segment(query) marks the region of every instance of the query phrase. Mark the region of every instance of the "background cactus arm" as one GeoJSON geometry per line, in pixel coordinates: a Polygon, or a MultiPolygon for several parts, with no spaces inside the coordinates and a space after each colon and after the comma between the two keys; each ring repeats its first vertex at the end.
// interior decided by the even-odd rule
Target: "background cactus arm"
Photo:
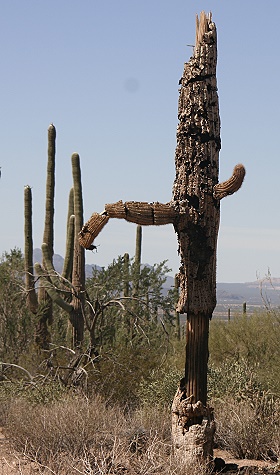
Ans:
{"type": "Polygon", "coordinates": [[[71,281],[72,275],[73,260],[74,238],[74,228],[75,224],[74,207],[74,190],[72,186],[69,193],[68,204],[67,224],[66,237],[66,246],[64,264],[62,274],[63,277],[71,281]]]}
{"type": "Polygon", "coordinates": [[[54,285],[50,281],[44,270],[39,263],[35,263],[35,265],[34,266],[37,274],[40,278],[41,284],[42,286],[48,294],[52,301],[58,305],[69,314],[72,314],[73,310],[73,309],[72,305],[67,302],[60,296],[59,292],[55,289],[54,285]]]}
{"type": "Polygon", "coordinates": [[[246,171],[245,172],[245,167],[241,164],[237,164],[234,169],[233,172],[232,176],[227,180],[225,182],[219,183],[213,187],[213,194],[214,198],[220,200],[226,196],[230,195],[234,193],[239,190],[243,183],[246,171]]]}
{"type": "Polygon", "coordinates": [[[63,294],[63,295],[66,299],[72,293],[71,283],[66,279],[59,275],[55,269],[51,258],[50,258],[48,245],[44,242],[41,247],[42,251],[43,258],[45,265],[45,267],[48,277],[49,280],[58,291],[63,294]]]}
{"type": "Polygon", "coordinates": [[[63,277],[70,281],[71,281],[72,277],[73,258],[74,240],[74,239],[75,217],[73,213],[69,218],[68,220],[67,231],[66,244],[66,248],[64,264],[62,274],[63,277]]]}

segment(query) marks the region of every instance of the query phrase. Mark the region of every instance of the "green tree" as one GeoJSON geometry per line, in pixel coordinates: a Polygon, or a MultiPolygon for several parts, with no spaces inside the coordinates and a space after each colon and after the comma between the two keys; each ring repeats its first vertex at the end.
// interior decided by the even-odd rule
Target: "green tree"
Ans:
{"type": "Polygon", "coordinates": [[[33,323],[31,314],[27,308],[26,303],[26,296],[23,290],[24,288],[24,265],[23,256],[20,249],[14,248],[9,252],[4,252],[1,258],[0,267],[0,357],[5,360],[10,359],[14,362],[18,362],[21,354],[26,351],[33,340],[32,333],[33,323]]]}
{"type": "Polygon", "coordinates": [[[137,297],[134,296],[133,285],[135,278],[135,272],[139,272],[132,260],[127,261],[127,254],[123,257],[120,256],[107,267],[100,270],[94,269],[92,277],[88,279],[86,284],[87,294],[87,299],[93,309],[91,324],[93,328],[92,333],[92,345],[97,346],[112,345],[116,343],[130,343],[134,340],[138,342],[144,338],[149,338],[150,330],[159,331],[162,335],[162,328],[168,335],[173,327],[174,311],[173,313],[174,301],[173,290],[163,293],[163,285],[166,280],[166,274],[170,271],[165,262],[151,266],[141,266],[138,285],[137,297]],[[136,299],[138,306],[134,305],[136,299]]]}

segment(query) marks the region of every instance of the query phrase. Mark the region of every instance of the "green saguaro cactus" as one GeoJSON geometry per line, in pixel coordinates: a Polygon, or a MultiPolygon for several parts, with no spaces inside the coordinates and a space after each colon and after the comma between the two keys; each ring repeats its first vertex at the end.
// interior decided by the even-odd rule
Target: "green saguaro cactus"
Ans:
{"type": "MultiPolygon", "coordinates": [[[[51,299],[55,303],[68,313],[70,321],[73,327],[73,346],[78,349],[83,342],[84,334],[84,315],[85,293],[85,252],[78,242],[78,236],[83,220],[83,208],[80,159],[79,154],[72,154],[72,161],[73,187],[73,203],[74,215],[70,215],[72,203],[70,193],[69,204],[69,210],[68,214],[69,218],[68,228],[67,247],[73,242],[73,237],[69,236],[72,232],[72,228],[74,223],[74,240],[73,258],[69,258],[73,263],[72,277],[71,282],[59,277],[54,269],[48,246],[44,242],[42,245],[42,251],[47,272],[47,275],[39,263],[35,263],[35,269],[40,278],[43,283],[45,289],[51,299]]],[[[66,255],[70,252],[68,248],[66,255]]]]}
{"type": "MultiPolygon", "coordinates": [[[[37,318],[37,324],[35,338],[38,345],[43,348],[47,348],[50,338],[48,327],[52,321],[52,301],[46,291],[45,287],[39,283],[38,296],[35,292],[33,270],[33,251],[32,228],[32,194],[30,186],[26,186],[24,191],[25,221],[25,270],[26,280],[27,302],[31,312],[35,314],[37,318]]],[[[55,152],[56,130],[53,124],[48,127],[48,153],[45,210],[44,241],[48,247],[49,253],[52,257],[53,253],[53,237],[54,233],[53,229],[54,213],[54,198],[55,176],[55,152]]],[[[44,260],[42,266],[44,267],[44,260]]]]}
{"type": "Polygon", "coordinates": [[[80,161],[78,154],[73,154],[72,159],[73,187],[69,194],[66,244],[66,249],[63,272],[60,278],[53,267],[54,225],[53,227],[54,215],[55,162],[55,143],[56,133],[55,128],[52,123],[48,129],[48,159],[46,189],[46,199],[45,222],[42,249],[42,264],[35,263],[34,268],[39,278],[38,294],[35,290],[33,268],[32,216],[32,195],[30,186],[26,186],[24,192],[25,214],[25,267],[27,300],[30,310],[37,316],[38,320],[36,331],[36,340],[39,346],[47,349],[50,338],[48,329],[52,316],[52,303],[56,304],[69,314],[69,318],[73,328],[73,346],[78,347],[82,344],[84,331],[84,309],[85,263],[84,249],[80,245],[78,241],[78,234],[83,224],[83,209],[80,161]]]}
{"type": "Polygon", "coordinates": [[[32,224],[32,194],[31,187],[27,185],[24,189],[24,214],[25,220],[24,224],[25,244],[24,258],[25,270],[25,286],[27,293],[27,305],[30,310],[33,314],[36,314],[38,309],[38,304],[37,295],[35,289],[35,282],[33,266],[33,247],[32,224]]]}

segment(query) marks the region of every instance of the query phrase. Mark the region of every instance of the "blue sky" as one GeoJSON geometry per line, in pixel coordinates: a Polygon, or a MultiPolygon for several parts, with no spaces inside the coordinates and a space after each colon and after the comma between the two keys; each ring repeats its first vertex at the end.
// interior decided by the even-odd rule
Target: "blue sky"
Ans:
{"type": "MultiPolygon", "coordinates": [[[[218,30],[218,89],[220,104],[222,148],[220,155],[220,182],[230,177],[235,163],[243,162],[247,171],[244,187],[236,194],[222,200],[218,253],[217,281],[222,282],[242,282],[256,280],[256,275],[263,277],[269,269],[273,276],[280,277],[280,252],[279,191],[280,163],[278,138],[280,101],[279,86],[280,60],[279,47],[280,0],[233,0],[194,1],[182,0],[108,0],[104,2],[92,0],[1,0],[0,34],[1,48],[0,126],[2,179],[0,183],[1,221],[0,252],[8,251],[15,246],[23,248],[23,191],[26,184],[32,187],[33,207],[34,247],[40,247],[43,233],[46,167],[47,129],[51,121],[57,128],[55,227],[55,252],[64,255],[68,193],[71,186],[71,153],[78,152],[81,158],[85,221],[95,211],[102,212],[105,203],[129,200],[168,202],[171,198],[174,175],[174,155],[176,143],[178,84],[185,63],[193,53],[190,45],[195,42],[195,15],[202,10],[211,11],[218,30]]],[[[87,252],[87,262],[105,266],[115,257],[127,251],[133,257],[135,245],[135,225],[111,219],[97,239],[98,253],[87,252]]],[[[172,226],[143,228],[143,261],[152,264],[166,259],[174,274],[179,265],[176,238],[172,226]]]]}

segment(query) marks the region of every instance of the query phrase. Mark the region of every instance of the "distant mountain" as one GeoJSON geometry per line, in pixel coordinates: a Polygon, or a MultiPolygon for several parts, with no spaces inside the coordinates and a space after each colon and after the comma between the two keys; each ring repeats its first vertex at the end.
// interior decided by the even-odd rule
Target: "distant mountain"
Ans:
{"type": "MultiPolygon", "coordinates": [[[[59,273],[61,273],[63,269],[64,262],[64,258],[58,254],[54,254],[53,257],[53,262],[55,270],[59,273]]],[[[92,265],[86,264],[85,267],[86,278],[92,277],[92,272],[94,267],[95,268],[101,271],[101,267],[96,265],[92,265]]],[[[37,248],[35,248],[33,252],[33,258],[34,262],[38,262],[41,263],[42,261],[42,253],[41,249],[37,248]]]]}

